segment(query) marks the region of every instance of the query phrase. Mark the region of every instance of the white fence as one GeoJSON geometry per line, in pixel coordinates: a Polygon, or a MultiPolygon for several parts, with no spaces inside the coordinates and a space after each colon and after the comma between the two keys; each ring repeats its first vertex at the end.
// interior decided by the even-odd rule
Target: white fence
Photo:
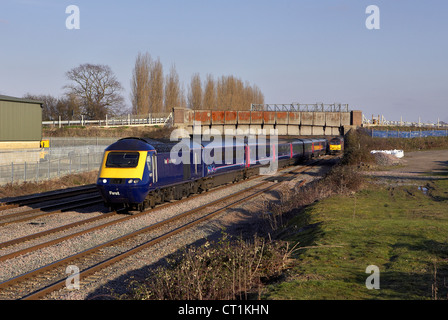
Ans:
{"type": "Polygon", "coordinates": [[[76,154],[66,157],[54,159],[47,157],[36,162],[13,163],[6,165],[0,165],[0,186],[9,183],[23,182],[27,181],[36,182],[64,176],[64,175],[99,169],[102,160],[103,152],[93,152],[95,153],[76,154]]]}
{"type": "Polygon", "coordinates": [[[27,181],[36,182],[64,176],[64,175],[100,169],[103,154],[106,147],[119,139],[117,138],[67,138],[57,137],[55,138],[43,138],[50,140],[50,148],[41,149],[37,149],[29,151],[4,151],[0,152],[0,172],[0,185],[11,183],[18,183],[27,181]]]}
{"type": "Polygon", "coordinates": [[[77,125],[84,126],[88,125],[105,126],[133,126],[137,125],[154,126],[163,126],[172,124],[172,113],[167,114],[149,114],[145,116],[139,115],[131,115],[129,114],[126,116],[109,118],[106,114],[106,119],[98,120],[85,120],[83,115],[81,119],[73,120],[62,120],[60,116],[58,120],[47,121],[43,121],[41,125],[54,126],[61,127],[66,125],[68,126],[77,125]]]}

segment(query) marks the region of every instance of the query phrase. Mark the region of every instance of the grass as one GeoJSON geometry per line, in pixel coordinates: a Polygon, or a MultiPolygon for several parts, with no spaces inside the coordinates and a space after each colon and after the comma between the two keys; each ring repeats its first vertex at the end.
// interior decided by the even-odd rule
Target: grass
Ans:
{"type": "Polygon", "coordinates": [[[272,286],[264,298],[269,299],[434,299],[447,299],[448,291],[444,281],[448,279],[448,245],[447,241],[448,227],[448,180],[439,180],[429,184],[428,194],[424,194],[417,186],[392,187],[371,185],[351,196],[333,196],[310,206],[300,215],[288,222],[290,229],[301,230],[306,224],[315,226],[302,232],[296,232],[285,237],[288,241],[301,244],[303,249],[297,254],[295,267],[289,272],[288,280],[272,286]],[[380,290],[367,290],[365,283],[369,274],[365,273],[368,265],[377,265],[380,271],[380,290]]]}

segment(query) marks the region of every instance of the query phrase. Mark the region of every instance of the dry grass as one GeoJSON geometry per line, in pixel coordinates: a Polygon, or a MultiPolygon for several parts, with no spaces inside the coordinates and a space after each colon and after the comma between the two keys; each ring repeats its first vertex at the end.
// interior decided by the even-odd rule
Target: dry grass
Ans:
{"type": "Polygon", "coordinates": [[[364,183],[365,178],[361,175],[356,167],[350,166],[336,165],[324,178],[312,181],[303,187],[296,186],[295,188],[290,188],[284,187],[279,192],[280,198],[276,201],[269,201],[264,203],[264,207],[261,213],[261,218],[258,223],[258,228],[257,232],[260,234],[275,234],[281,231],[291,218],[300,213],[303,208],[313,203],[334,195],[348,195],[361,189],[364,183]]]}
{"type": "Polygon", "coordinates": [[[241,239],[232,240],[225,234],[220,241],[215,243],[207,242],[199,247],[190,247],[177,254],[174,258],[168,259],[168,266],[155,269],[148,279],[143,283],[135,282],[131,284],[131,294],[121,297],[122,299],[155,300],[217,300],[248,299],[254,294],[260,295],[264,283],[277,276],[289,265],[291,253],[295,250],[290,248],[286,242],[268,241],[259,237],[254,237],[252,241],[245,241],[241,239]]]}

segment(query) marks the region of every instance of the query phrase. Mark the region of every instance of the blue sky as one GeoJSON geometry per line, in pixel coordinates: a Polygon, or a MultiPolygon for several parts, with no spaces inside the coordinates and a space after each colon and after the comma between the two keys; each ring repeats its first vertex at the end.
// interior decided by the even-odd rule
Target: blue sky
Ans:
{"type": "Polygon", "coordinates": [[[448,2],[444,0],[368,0],[300,0],[161,0],[157,1],[43,0],[0,0],[0,94],[21,97],[24,93],[62,95],[66,83],[65,72],[83,63],[108,64],[125,88],[123,95],[129,105],[130,81],[137,52],[149,52],[153,58],[159,57],[167,74],[173,62],[186,88],[192,74],[199,72],[203,80],[208,73],[215,76],[232,75],[259,86],[265,96],[266,103],[334,103],[348,103],[350,108],[362,110],[367,117],[380,114],[391,120],[415,121],[420,116],[423,121],[448,120],[448,2]],[[65,11],[68,5],[77,5],[80,10],[80,30],[68,30],[64,24],[68,15],[65,11]],[[376,5],[380,10],[380,30],[368,30],[364,24],[368,16],[365,12],[368,5],[376,5]]]}

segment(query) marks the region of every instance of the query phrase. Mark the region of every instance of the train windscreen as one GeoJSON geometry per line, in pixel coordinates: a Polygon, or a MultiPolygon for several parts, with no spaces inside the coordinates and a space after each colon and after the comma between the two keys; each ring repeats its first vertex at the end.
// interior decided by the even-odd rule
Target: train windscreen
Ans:
{"type": "Polygon", "coordinates": [[[115,168],[133,168],[137,167],[139,158],[139,153],[137,152],[110,152],[108,155],[106,163],[106,167],[115,168]]]}

